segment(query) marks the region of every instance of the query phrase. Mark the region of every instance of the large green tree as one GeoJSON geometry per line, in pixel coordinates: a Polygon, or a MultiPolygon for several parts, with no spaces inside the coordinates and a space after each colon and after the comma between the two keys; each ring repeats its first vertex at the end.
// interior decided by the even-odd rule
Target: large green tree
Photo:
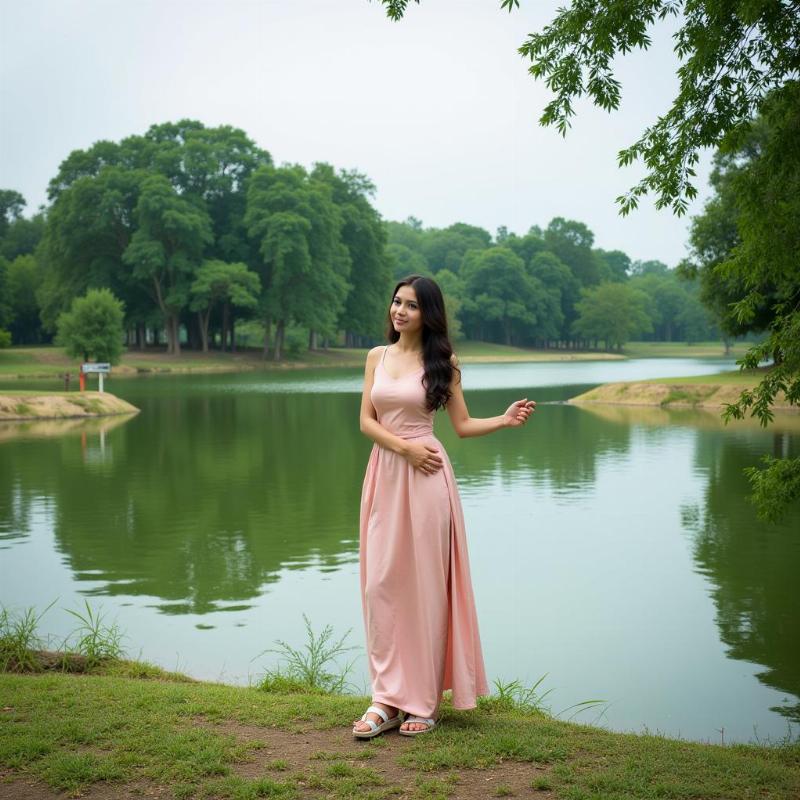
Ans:
{"type": "MultiPolygon", "coordinates": [[[[729,303],[718,310],[721,324],[733,330],[767,330],[768,336],[750,350],[741,362],[744,368],[754,368],[769,358],[775,364],[755,389],[744,391],[737,402],[726,407],[725,419],[742,418],[748,411],[766,425],[773,419],[771,407],[777,395],[782,392],[791,404],[800,404],[800,241],[800,83],[794,81],[773,95],[760,118],[745,130],[735,132],[723,143],[716,161],[715,196],[707,203],[706,211],[694,221],[691,237],[693,248],[691,260],[681,266],[689,272],[699,272],[708,293],[719,291],[729,303]]],[[[788,505],[800,498],[800,458],[766,458],[762,469],[755,467],[748,470],[760,516],[771,521],[779,518],[788,505]]]]}
{"type": "Polygon", "coordinates": [[[201,263],[204,251],[213,240],[210,220],[206,212],[176,192],[167,179],[160,175],[152,175],[142,183],[140,196],[135,210],[136,230],[122,256],[124,262],[131,267],[133,277],[142,280],[149,290],[163,315],[168,341],[167,352],[178,355],[180,351],[179,320],[181,311],[188,306],[191,282],[201,263]]]}
{"type": "Polygon", "coordinates": [[[626,284],[608,282],[595,287],[581,289],[582,298],[576,305],[578,316],[573,325],[574,333],[587,340],[603,340],[607,349],[615,348],[619,349],[636,334],[648,331],[652,324],[646,312],[647,299],[642,292],[626,284]]]}
{"type": "Polygon", "coordinates": [[[530,336],[533,327],[537,321],[537,311],[541,311],[541,299],[544,292],[540,282],[526,272],[524,262],[509,248],[498,246],[482,251],[474,250],[468,253],[463,267],[464,295],[462,303],[462,316],[467,326],[471,326],[481,339],[498,338],[507,345],[518,344],[530,336]]]}
{"type": "MultiPolygon", "coordinates": [[[[342,170],[337,173],[331,165],[317,162],[310,177],[331,187],[333,201],[342,213],[341,240],[347,250],[351,264],[348,278],[351,288],[347,295],[338,325],[345,333],[346,345],[364,345],[382,334],[387,294],[390,290],[392,262],[386,251],[387,237],[385,226],[379,214],[369,201],[375,192],[375,186],[366,176],[355,171],[342,170]]],[[[309,332],[309,348],[316,347],[316,330],[309,332]]]]}
{"type": "Polygon", "coordinates": [[[264,165],[253,174],[248,187],[245,221],[250,236],[258,250],[260,261],[258,269],[266,293],[262,309],[265,326],[265,357],[268,350],[272,321],[276,326],[273,359],[280,360],[287,324],[295,322],[329,337],[335,333],[350,287],[348,280],[351,264],[348,250],[341,240],[342,214],[334,202],[330,184],[311,177],[299,164],[277,168],[264,165]]]}
{"type": "Polygon", "coordinates": [[[216,306],[221,306],[222,311],[221,332],[221,349],[226,350],[226,338],[230,339],[232,350],[235,346],[233,316],[232,312],[233,308],[254,309],[258,306],[260,290],[260,280],[258,275],[250,271],[244,263],[229,263],[214,259],[205,261],[200,267],[190,288],[190,309],[197,313],[203,353],[208,351],[208,339],[209,323],[212,312],[216,306]]]}

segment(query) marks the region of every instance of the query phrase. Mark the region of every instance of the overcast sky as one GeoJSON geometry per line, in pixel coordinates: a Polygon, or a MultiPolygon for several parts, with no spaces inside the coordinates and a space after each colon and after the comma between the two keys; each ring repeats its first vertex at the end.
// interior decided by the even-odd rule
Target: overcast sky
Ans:
{"type": "MultiPolygon", "coordinates": [[[[555,215],[579,220],[591,227],[598,247],[624,250],[634,259],[659,259],[673,267],[686,253],[688,217],[655,210],[652,197],[624,219],[613,202],[643,174],[641,167],[617,168],[616,155],[667,109],[676,89],[673,21],[651,28],[652,48],[619,58],[617,77],[623,82],[621,109],[612,115],[579,101],[573,127],[563,139],[554,127],[541,128],[537,121],[550,95],[543,83],[533,79],[517,50],[529,32],[543,28],[564,0],[524,0],[512,15],[500,10],[499,0],[426,0],[410,6],[403,21],[393,23],[376,0],[0,0],[0,138],[0,188],[16,189],[26,197],[29,214],[46,201],[46,185],[70,151],[89,147],[94,141],[144,133],[151,124],[193,117],[208,126],[227,124],[241,128],[278,162],[310,165],[317,160],[366,173],[378,187],[374,202],[384,218],[401,220],[411,215],[436,228],[460,222],[524,233],[533,223],[544,227],[555,215]]],[[[698,213],[706,196],[710,154],[703,154],[698,175],[699,196],[688,212],[698,213]]]]}

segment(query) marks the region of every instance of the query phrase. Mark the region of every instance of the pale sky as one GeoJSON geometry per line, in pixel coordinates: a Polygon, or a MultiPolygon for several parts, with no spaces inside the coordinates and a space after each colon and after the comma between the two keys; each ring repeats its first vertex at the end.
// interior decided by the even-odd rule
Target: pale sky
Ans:
{"type": "Polygon", "coordinates": [[[673,20],[650,29],[652,48],[617,59],[617,76],[622,82],[622,104],[611,116],[581,100],[567,138],[537,122],[550,95],[543,82],[534,80],[517,50],[528,34],[548,23],[564,0],[524,0],[512,15],[500,9],[499,0],[426,0],[410,4],[404,20],[392,23],[376,0],[0,0],[0,187],[19,190],[28,202],[26,215],[46,201],[46,186],[71,150],[144,132],[152,124],[192,117],[211,127],[225,123],[242,129],[279,164],[325,162],[366,173],[378,187],[374,203],[385,219],[420,218],[426,227],[465,222],[494,231],[502,224],[519,234],[558,215],[582,221],[595,233],[595,247],[624,250],[633,259],[660,259],[672,267],[685,255],[689,217],[703,209],[711,154],[703,154],[698,171],[698,198],[683,218],[655,209],[652,196],[624,219],[613,202],[643,174],[641,166],[618,169],[616,155],[668,108],[676,89],[673,20]]]}

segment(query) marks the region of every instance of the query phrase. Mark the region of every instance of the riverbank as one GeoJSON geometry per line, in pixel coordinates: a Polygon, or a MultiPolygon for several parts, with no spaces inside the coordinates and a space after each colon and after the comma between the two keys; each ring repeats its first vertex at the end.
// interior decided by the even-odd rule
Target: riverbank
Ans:
{"type": "Polygon", "coordinates": [[[199,681],[137,661],[112,660],[78,675],[50,670],[32,674],[0,673],[0,796],[26,800],[48,800],[58,797],[114,798],[140,796],[171,798],[439,798],[474,800],[497,797],[588,798],[649,798],[678,797],[780,800],[800,796],[800,742],[736,745],[705,744],[651,734],[615,733],[597,727],[559,720],[545,713],[517,710],[499,697],[480,698],[478,710],[459,711],[446,698],[441,707],[441,725],[431,733],[412,738],[393,731],[371,740],[354,740],[350,723],[364,712],[370,698],[297,692],[278,692],[199,681]]]}
{"type": "Polygon", "coordinates": [[[106,416],[138,413],[139,409],[127,402],[107,392],[85,391],[59,392],[11,391],[3,390],[0,394],[0,421],[71,419],[77,418],[106,416]]]}
{"type": "MultiPolygon", "coordinates": [[[[571,404],[594,404],[648,406],[658,406],[664,408],[686,408],[719,409],[738,400],[742,390],[754,388],[765,374],[766,369],[735,371],[710,375],[647,380],[643,381],[606,383],[568,400],[571,404]]],[[[797,411],[799,407],[790,405],[781,392],[772,406],[774,410],[797,411]]]]}
{"type": "MultiPolygon", "coordinates": [[[[320,368],[363,368],[368,348],[331,348],[326,350],[304,352],[296,358],[288,358],[278,362],[262,359],[260,350],[246,350],[235,353],[204,353],[185,351],[178,357],[168,356],[162,348],[145,351],[130,350],[124,353],[120,363],[112,368],[112,376],[124,378],[157,374],[171,374],[262,371],[320,368]]],[[[725,353],[721,343],[700,343],[693,345],[674,343],[629,343],[621,353],[608,353],[599,351],[538,350],[472,341],[457,343],[455,350],[463,363],[491,363],[617,360],[648,357],[723,357],[725,353]]],[[[77,381],[77,365],[59,347],[42,346],[38,347],[17,347],[0,350],[0,379],[50,379],[62,377],[64,373],[70,373],[73,381],[77,381]]],[[[740,357],[748,349],[745,344],[736,344],[728,357],[740,357]]]]}

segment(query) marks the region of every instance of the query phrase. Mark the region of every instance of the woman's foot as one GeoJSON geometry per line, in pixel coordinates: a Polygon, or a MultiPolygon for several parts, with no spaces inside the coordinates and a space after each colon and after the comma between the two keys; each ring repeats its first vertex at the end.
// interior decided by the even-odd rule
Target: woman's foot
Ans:
{"type": "Polygon", "coordinates": [[[401,731],[406,731],[415,732],[426,731],[431,728],[436,724],[436,720],[434,718],[434,725],[430,725],[426,722],[420,721],[422,718],[411,715],[407,720],[403,722],[399,729],[401,731]]]}
{"type": "MultiPolygon", "coordinates": [[[[373,703],[372,705],[376,706],[384,710],[387,714],[389,719],[392,719],[398,715],[400,709],[381,703],[373,703]]],[[[366,721],[359,719],[353,722],[354,730],[365,732],[373,730],[366,721]]],[[[365,715],[367,720],[371,720],[379,725],[385,721],[380,716],[374,712],[369,712],[365,715]]]]}

